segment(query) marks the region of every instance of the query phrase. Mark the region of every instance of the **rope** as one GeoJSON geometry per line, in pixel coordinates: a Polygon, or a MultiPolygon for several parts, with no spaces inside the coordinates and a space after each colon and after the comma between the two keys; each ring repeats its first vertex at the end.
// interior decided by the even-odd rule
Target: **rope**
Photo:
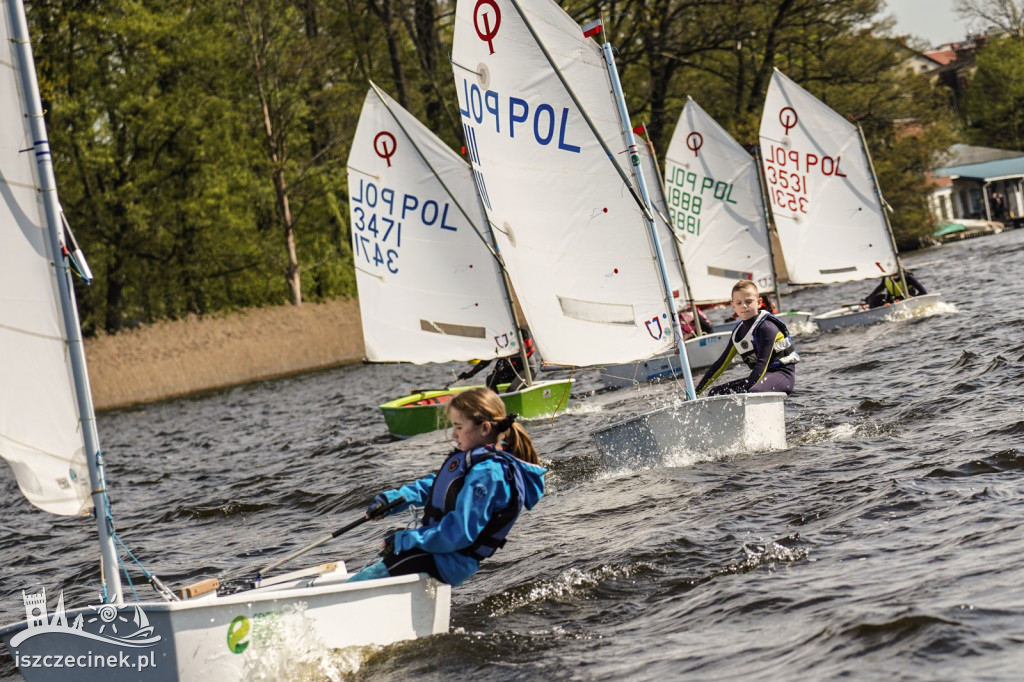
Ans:
{"type": "MultiPolygon", "coordinates": [[[[92,492],[101,494],[102,498],[107,526],[109,535],[140,568],[153,588],[167,601],[179,600],[157,577],[150,572],[145,567],[123,542],[114,530],[114,522],[106,487],[92,492]]],[[[131,591],[133,598],[136,602],[141,601],[131,578],[127,567],[120,554],[115,552],[118,563],[131,591]]],[[[103,452],[98,450],[96,454],[97,465],[101,470],[105,467],[103,452]]],[[[106,584],[102,583],[102,587],[104,603],[109,603],[109,597],[106,584]]],[[[105,480],[105,476],[101,472],[101,480],[105,480]]]]}

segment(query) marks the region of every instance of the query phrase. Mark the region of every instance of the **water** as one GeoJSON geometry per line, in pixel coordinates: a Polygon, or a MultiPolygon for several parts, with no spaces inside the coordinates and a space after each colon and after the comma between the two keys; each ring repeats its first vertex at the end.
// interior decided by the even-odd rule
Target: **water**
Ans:
{"type": "MultiPolygon", "coordinates": [[[[801,335],[797,391],[786,403],[789,450],[694,460],[686,456],[649,470],[606,471],[588,434],[608,422],[678,398],[672,383],[602,392],[595,372],[578,372],[571,412],[529,427],[550,471],[546,498],[519,522],[508,545],[464,586],[453,590],[451,633],[395,646],[327,654],[319,665],[295,671],[295,679],[459,679],[519,680],[789,679],[1018,680],[1024,660],[1024,475],[1024,319],[1024,283],[1018,274],[1024,229],[911,254],[905,259],[928,289],[942,292],[945,303],[929,314],[873,327],[801,335]]],[[[146,565],[170,584],[243,576],[359,516],[372,494],[422,476],[438,465],[448,447],[439,433],[392,443],[374,405],[416,386],[444,384],[455,366],[356,366],[99,415],[119,533],[146,565]]],[[[0,481],[8,510],[0,532],[0,613],[4,624],[24,618],[20,590],[64,590],[69,605],[96,604],[97,571],[91,525],[32,510],[7,474],[0,481]]],[[[309,564],[343,557],[353,569],[371,561],[384,529],[368,523],[309,556],[309,564]]],[[[865,296],[873,282],[803,289],[785,297],[785,306],[821,312],[865,296]]],[[[0,677],[19,680],[6,653],[0,677]]]]}

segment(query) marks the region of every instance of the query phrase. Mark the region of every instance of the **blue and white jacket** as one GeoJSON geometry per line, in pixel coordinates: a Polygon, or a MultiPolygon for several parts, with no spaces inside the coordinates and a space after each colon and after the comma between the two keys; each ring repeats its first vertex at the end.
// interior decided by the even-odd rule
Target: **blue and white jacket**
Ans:
{"type": "Polygon", "coordinates": [[[389,502],[404,496],[407,502],[390,512],[397,513],[411,506],[428,506],[436,480],[447,489],[451,487],[454,478],[462,482],[455,499],[448,499],[444,512],[437,518],[426,519],[421,527],[396,533],[393,538],[395,553],[418,549],[432,553],[439,572],[444,581],[453,586],[459,586],[479,569],[480,559],[469,549],[477,544],[488,524],[500,511],[513,515],[512,520],[500,531],[502,541],[520,509],[509,509],[514,505],[532,509],[543,496],[545,468],[519,460],[509,453],[489,447],[479,447],[467,453],[457,451],[448,456],[438,472],[395,490],[381,493],[389,502]],[[521,480],[522,490],[514,490],[521,480]]]}

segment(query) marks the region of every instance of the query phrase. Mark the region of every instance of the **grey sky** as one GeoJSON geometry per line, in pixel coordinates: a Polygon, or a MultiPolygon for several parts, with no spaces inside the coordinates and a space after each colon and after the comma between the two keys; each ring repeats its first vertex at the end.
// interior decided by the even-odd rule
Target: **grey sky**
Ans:
{"type": "Polygon", "coordinates": [[[894,16],[898,21],[894,30],[896,34],[908,34],[924,39],[933,47],[946,43],[965,40],[968,29],[972,27],[969,22],[959,19],[952,9],[954,0],[886,0],[887,7],[882,11],[884,15],[894,16]]]}

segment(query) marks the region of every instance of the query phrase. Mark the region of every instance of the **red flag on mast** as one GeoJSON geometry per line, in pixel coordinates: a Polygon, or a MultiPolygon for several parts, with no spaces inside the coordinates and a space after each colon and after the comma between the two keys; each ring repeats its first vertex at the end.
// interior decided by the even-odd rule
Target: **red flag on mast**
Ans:
{"type": "Polygon", "coordinates": [[[582,26],[584,37],[589,37],[597,34],[601,32],[602,28],[601,20],[599,19],[582,26]]]}

